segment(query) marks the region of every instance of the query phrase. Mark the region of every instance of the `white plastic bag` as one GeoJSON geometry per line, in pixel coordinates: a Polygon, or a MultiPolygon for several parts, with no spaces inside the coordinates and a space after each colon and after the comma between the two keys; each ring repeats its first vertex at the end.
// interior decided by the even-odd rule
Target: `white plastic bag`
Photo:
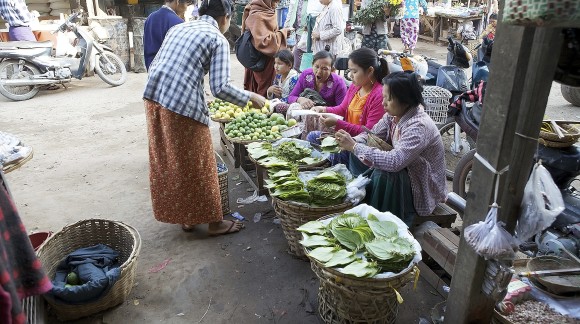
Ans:
{"type": "Polygon", "coordinates": [[[504,229],[505,223],[497,221],[497,212],[498,206],[494,203],[488,213],[485,220],[469,226],[465,229],[464,236],[466,241],[475,251],[479,255],[487,259],[501,260],[512,259],[515,257],[515,250],[517,246],[514,239],[511,234],[504,229]]]}
{"type": "Polygon", "coordinates": [[[347,185],[347,196],[350,202],[356,205],[362,201],[366,195],[366,187],[370,182],[370,178],[365,177],[361,174],[347,185]]]}
{"type": "Polygon", "coordinates": [[[525,187],[521,207],[521,213],[516,226],[516,236],[522,243],[550,226],[561,212],[565,209],[563,199],[560,191],[554,182],[550,174],[539,162],[535,166],[525,187]]]}

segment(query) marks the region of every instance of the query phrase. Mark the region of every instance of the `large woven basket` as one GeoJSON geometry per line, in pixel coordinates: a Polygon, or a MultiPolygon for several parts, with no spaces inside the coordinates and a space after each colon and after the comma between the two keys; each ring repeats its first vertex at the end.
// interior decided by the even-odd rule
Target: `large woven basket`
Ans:
{"type": "Polygon", "coordinates": [[[222,209],[222,214],[225,215],[230,213],[229,201],[228,184],[228,173],[227,166],[222,158],[216,151],[215,155],[218,163],[222,163],[226,167],[225,171],[218,173],[219,184],[222,209]]]}
{"type": "Polygon", "coordinates": [[[539,141],[542,145],[550,147],[555,147],[559,148],[568,147],[573,145],[577,142],[580,137],[580,131],[575,127],[571,125],[567,124],[561,124],[563,125],[558,125],[567,131],[563,138],[559,138],[557,134],[540,130],[539,141]]]}
{"type": "MultiPolygon", "coordinates": [[[[318,296],[319,306],[318,310],[323,322],[331,324],[344,324],[367,323],[372,324],[395,323],[397,318],[399,303],[397,299],[397,290],[418,279],[419,269],[415,266],[411,267],[393,277],[387,278],[358,278],[346,275],[332,268],[328,268],[315,259],[310,258],[312,269],[319,279],[320,283],[318,296]]],[[[333,217],[338,215],[329,215],[318,219],[321,220],[333,217]]]]}
{"type": "Polygon", "coordinates": [[[342,212],[351,208],[354,205],[350,202],[328,207],[319,207],[305,206],[294,202],[284,201],[275,197],[272,197],[272,203],[277,217],[280,219],[283,231],[289,245],[290,253],[300,258],[307,259],[303,248],[299,242],[302,238],[302,234],[296,229],[306,223],[317,219],[323,216],[342,212]]]}
{"type": "Polygon", "coordinates": [[[58,264],[69,254],[80,248],[90,247],[99,244],[105,244],[119,253],[121,263],[121,274],[118,280],[105,296],[94,302],[80,305],[73,305],[60,303],[50,298],[45,298],[60,320],[72,320],[95,314],[124,302],[127,298],[133,286],[137,261],[141,245],[141,239],[137,229],[120,222],[101,219],[88,219],[66,226],[47,240],[39,249],[38,256],[49,278],[54,278],[58,264]]]}

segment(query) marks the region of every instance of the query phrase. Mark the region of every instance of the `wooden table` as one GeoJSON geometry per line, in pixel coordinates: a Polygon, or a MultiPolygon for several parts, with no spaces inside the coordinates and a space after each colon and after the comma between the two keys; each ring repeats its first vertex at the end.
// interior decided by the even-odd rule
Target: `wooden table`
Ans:
{"type": "MultiPolygon", "coordinates": [[[[440,18],[439,27],[439,32],[438,36],[440,41],[447,42],[447,33],[444,33],[443,29],[446,21],[448,21],[448,25],[452,25],[457,26],[467,21],[478,21],[482,20],[482,15],[471,16],[465,17],[461,16],[457,16],[441,13],[435,14],[440,18]]],[[[455,35],[450,35],[455,38],[455,35]]],[[[457,30],[457,27],[454,28],[457,30]]]]}
{"type": "Polygon", "coordinates": [[[427,31],[431,33],[431,36],[422,34],[417,35],[420,38],[435,43],[439,40],[440,34],[441,22],[441,18],[437,16],[420,15],[420,23],[427,27],[427,31]]]}

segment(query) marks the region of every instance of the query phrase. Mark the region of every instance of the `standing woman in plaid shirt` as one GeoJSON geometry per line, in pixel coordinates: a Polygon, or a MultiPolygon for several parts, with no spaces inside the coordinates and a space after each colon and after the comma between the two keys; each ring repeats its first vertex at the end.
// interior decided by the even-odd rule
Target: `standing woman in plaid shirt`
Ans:
{"type": "Polygon", "coordinates": [[[363,133],[353,138],[344,130],[337,131],[336,138],[342,149],[352,152],[349,163],[349,168],[355,177],[371,168],[371,182],[367,187],[367,203],[381,211],[389,211],[403,220],[408,226],[412,225],[415,216],[427,216],[431,214],[439,202],[444,202],[446,195],[444,148],[440,134],[434,122],[424,110],[422,88],[415,73],[401,72],[393,72],[383,80],[383,106],[386,113],[372,129],[372,133],[393,146],[393,150],[385,151],[367,145],[368,134],[363,133]]]}
{"type": "Polygon", "coordinates": [[[223,219],[217,168],[209,126],[209,114],[204,94],[204,76],[209,72],[210,89],[215,97],[242,106],[251,100],[255,107],[263,107],[265,98],[257,94],[242,90],[230,84],[230,46],[223,34],[229,27],[233,8],[231,0],[203,0],[199,10],[201,17],[197,20],[176,25],[169,30],[161,47],[150,67],[148,79],[144,94],[149,142],[151,198],[154,216],[158,221],[182,225],[182,230],[191,231],[198,224],[209,224],[209,235],[216,235],[238,232],[242,227],[241,223],[223,219]]]}

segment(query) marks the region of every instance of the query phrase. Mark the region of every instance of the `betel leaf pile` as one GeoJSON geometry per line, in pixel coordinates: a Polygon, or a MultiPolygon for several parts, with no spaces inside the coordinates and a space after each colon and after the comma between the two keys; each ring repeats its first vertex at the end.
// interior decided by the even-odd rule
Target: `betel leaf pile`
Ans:
{"type": "Polygon", "coordinates": [[[285,200],[307,203],[314,206],[324,207],[342,203],[347,194],[346,187],[346,178],[337,172],[327,169],[307,182],[305,186],[298,176],[298,171],[296,167],[284,165],[284,161],[280,160],[275,164],[271,161],[278,158],[269,158],[268,164],[272,166],[268,170],[269,178],[266,182],[265,188],[270,189],[271,195],[280,199],[285,200]]]}
{"type": "Polygon", "coordinates": [[[247,145],[247,149],[250,156],[261,164],[268,168],[270,164],[268,162],[275,157],[274,161],[281,160],[292,164],[305,165],[314,164],[321,161],[321,158],[313,157],[312,154],[312,149],[301,145],[293,141],[289,141],[282,143],[274,148],[271,143],[265,142],[255,142],[247,145]]]}
{"type": "Polygon", "coordinates": [[[338,143],[334,137],[329,136],[325,138],[324,138],[321,143],[321,148],[323,152],[332,153],[338,153],[340,150],[338,143]]]}
{"type": "Polygon", "coordinates": [[[408,267],[415,254],[415,249],[412,242],[398,234],[398,227],[394,222],[386,221],[381,221],[375,216],[370,214],[367,220],[355,213],[346,213],[332,219],[327,225],[319,221],[311,221],[297,228],[303,233],[303,240],[299,242],[310,250],[309,256],[319,261],[326,267],[331,267],[345,274],[365,278],[372,277],[379,273],[388,272],[397,273],[408,267]]]}

